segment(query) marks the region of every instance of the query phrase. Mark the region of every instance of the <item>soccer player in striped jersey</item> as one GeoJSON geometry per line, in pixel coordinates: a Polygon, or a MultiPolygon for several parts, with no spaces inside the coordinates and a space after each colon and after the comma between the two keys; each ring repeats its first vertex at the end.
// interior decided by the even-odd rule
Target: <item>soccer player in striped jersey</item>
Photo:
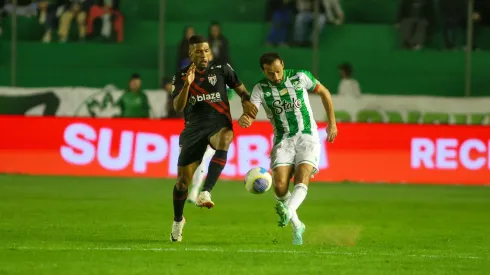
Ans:
{"type": "MultiPolygon", "coordinates": [[[[264,53],[260,59],[260,65],[265,77],[256,84],[252,92],[250,101],[258,107],[262,105],[274,129],[274,145],[271,152],[271,165],[274,189],[277,201],[276,206],[276,211],[279,216],[279,226],[284,227],[291,221],[293,232],[292,244],[299,245],[303,244],[303,234],[306,228],[297,215],[297,210],[306,197],[309,180],[318,170],[318,164],[320,152],[320,142],[317,127],[309,101],[308,93],[316,93],[321,99],[328,117],[327,142],[333,142],[338,134],[333,105],[330,93],[309,71],[304,70],[284,69],[284,63],[278,53],[264,53]],[[294,175],[294,186],[293,191],[289,193],[289,182],[294,175]]],[[[254,118],[244,113],[239,120],[240,126],[247,128],[253,123],[254,118]]]]}

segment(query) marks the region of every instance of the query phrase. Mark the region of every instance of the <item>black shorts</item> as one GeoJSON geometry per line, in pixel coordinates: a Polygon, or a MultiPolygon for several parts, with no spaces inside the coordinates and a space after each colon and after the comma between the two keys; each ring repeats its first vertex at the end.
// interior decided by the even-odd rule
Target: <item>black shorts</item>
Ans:
{"type": "Polygon", "coordinates": [[[222,129],[227,128],[232,129],[232,124],[229,122],[224,122],[218,123],[211,121],[208,123],[201,123],[200,125],[192,126],[186,126],[182,132],[179,138],[180,152],[178,160],[178,166],[183,167],[195,162],[201,162],[208,145],[210,144],[210,138],[222,129]]]}

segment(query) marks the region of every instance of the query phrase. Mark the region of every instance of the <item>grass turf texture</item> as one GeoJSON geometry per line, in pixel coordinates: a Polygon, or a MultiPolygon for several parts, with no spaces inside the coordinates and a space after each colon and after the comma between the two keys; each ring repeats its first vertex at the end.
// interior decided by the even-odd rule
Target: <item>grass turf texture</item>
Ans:
{"type": "Polygon", "coordinates": [[[271,191],[263,195],[253,195],[246,192],[242,183],[234,182],[219,182],[212,195],[217,206],[211,210],[197,208],[187,203],[185,213],[187,221],[182,244],[168,241],[172,218],[172,180],[122,179],[58,177],[0,176],[0,274],[192,274],[196,272],[208,274],[375,274],[488,274],[490,267],[490,187],[398,185],[314,184],[310,187],[307,199],[299,211],[300,217],[306,224],[305,245],[301,247],[291,246],[291,228],[277,228],[277,218],[274,212],[274,199],[271,191]]]}

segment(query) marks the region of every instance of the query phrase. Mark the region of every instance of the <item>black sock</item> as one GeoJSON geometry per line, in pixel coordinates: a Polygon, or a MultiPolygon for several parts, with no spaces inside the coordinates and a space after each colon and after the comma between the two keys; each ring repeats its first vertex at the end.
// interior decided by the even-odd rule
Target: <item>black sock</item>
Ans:
{"type": "Polygon", "coordinates": [[[179,191],[175,185],[174,187],[173,192],[173,196],[174,216],[174,221],[179,222],[181,222],[183,218],[183,212],[186,200],[188,195],[188,191],[187,189],[183,191],[179,191]]]}
{"type": "Polygon", "coordinates": [[[202,191],[206,191],[210,192],[213,188],[226,164],[227,156],[227,151],[223,150],[216,150],[215,154],[211,160],[209,165],[208,172],[202,191]]]}

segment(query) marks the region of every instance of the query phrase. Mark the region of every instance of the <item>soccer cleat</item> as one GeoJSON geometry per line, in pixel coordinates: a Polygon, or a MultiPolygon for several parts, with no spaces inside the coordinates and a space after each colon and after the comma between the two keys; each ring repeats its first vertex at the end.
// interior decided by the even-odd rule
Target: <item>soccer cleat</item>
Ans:
{"type": "Polygon", "coordinates": [[[278,225],[281,227],[286,227],[289,222],[291,218],[291,215],[288,208],[287,207],[283,202],[279,201],[278,201],[275,208],[276,210],[276,212],[279,216],[279,220],[278,225]]]}
{"type": "Polygon", "coordinates": [[[302,223],[301,222],[301,226],[297,228],[296,229],[293,225],[292,238],[292,244],[295,245],[302,245],[303,243],[303,238],[302,238],[306,228],[306,226],[302,223]]]}
{"type": "Polygon", "coordinates": [[[173,242],[181,242],[182,240],[182,236],[183,228],[186,222],[185,218],[183,218],[181,222],[176,222],[174,221],[172,225],[172,229],[170,237],[170,240],[173,242]]]}
{"type": "Polygon", "coordinates": [[[197,205],[200,207],[205,207],[209,209],[211,209],[215,205],[213,201],[211,199],[211,194],[207,191],[201,191],[199,195],[197,201],[197,205]]]}

